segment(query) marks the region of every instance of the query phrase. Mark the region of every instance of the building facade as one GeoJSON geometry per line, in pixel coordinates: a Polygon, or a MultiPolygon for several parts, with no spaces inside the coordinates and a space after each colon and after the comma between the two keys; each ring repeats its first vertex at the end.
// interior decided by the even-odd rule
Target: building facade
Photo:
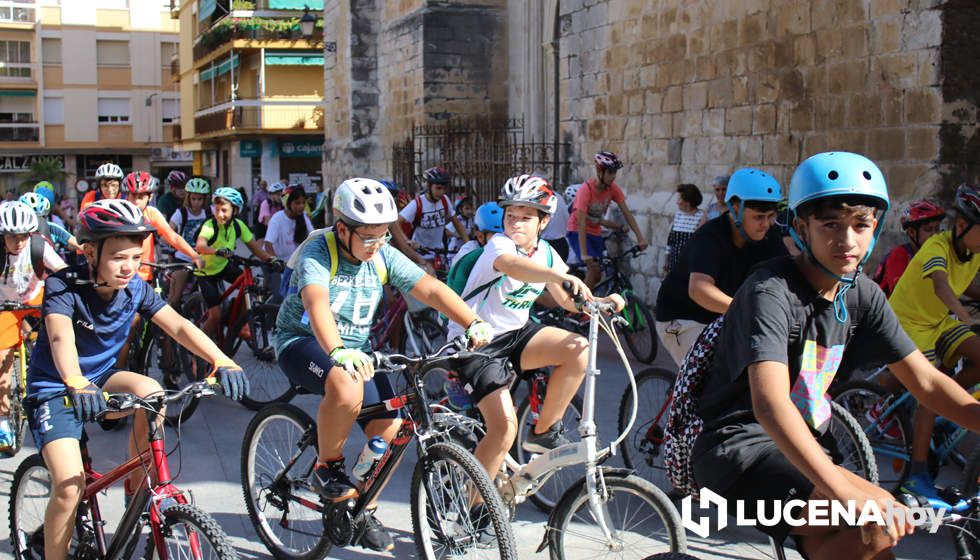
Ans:
{"type": "Polygon", "coordinates": [[[322,0],[190,0],[182,3],[174,12],[180,21],[181,35],[180,46],[175,66],[181,101],[178,148],[193,153],[194,172],[212,178],[219,184],[252,189],[263,179],[270,183],[281,180],[303,184],[311,190],[321,184],[321,153],[324,139],[323,88],[324,47],[322,37],[322,0]],[[310,23],[306,35],[300,21],[306,14],[310,23]]]}
{"type": "MultiPolygon", "coordinates": [[[[544,0],[427,1],[328,0],[326,37],[337,40],[336,53],[326,55],[326,115],[336,126],[327,133],[323,172],[330,182],[349,174],[391,175],[401,146],[412,126],[436,126],[448,120],[492,114],[521,119],[525,135],[568,146],[568,173],[556,175],[559,188],[592,176],[591,154],[604,148],[619,153],[627,163],[617,179],[653,247],[637,264],[634,279],[648,299],[656,296],[678,183],[695,183],[706,191],[711,178],[745,166],[761,167],[787,185],[793,168],[809,155],[830,149],[863,152],[881,165],[898,212],[911,197],[947,196],[958,183],[979,178],[977,119],[980,97],[974,56],[980,46],[980,8],[974,0],[544,0]]],[[[897,219],[891,218],[884,246],[899,238],[897,219]]],[[[448,150],[441,156],[451,161],[456,155],[448,150]]]]}
{"type": "Polygon", "coordinates": [[[59,160],[68,176],[60,187],[71,195],[78,180],[91,179],[97,166],[107,161],[118,162],[125,170],[144,169],[163,176],[172,168],[190,168],[189,154],[172,151],[174,124],[178,116],[178,94],[170,79],[170,60],[177,47],[177,22],[170,17],[169,0],[87,0],[6,0],[0,3],[0,191],[18,187],[20,176],[34,159],[44,158],[59,160]]]}

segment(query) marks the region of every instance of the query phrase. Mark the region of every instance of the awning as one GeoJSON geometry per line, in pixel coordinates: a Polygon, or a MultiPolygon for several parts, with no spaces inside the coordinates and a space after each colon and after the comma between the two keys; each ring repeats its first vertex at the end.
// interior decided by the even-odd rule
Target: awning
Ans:
{"type": "Polygon", "coordinates": [[[307,65],[314,66],[324,66],[324,56],[322,51],[285,51],[273,52],[267,51],[265,55],[265,64],[268,66],[303,66],[307,65]]]}
{"type": "Polygon", "coordinates": [[[268,8],[271,9],[294,10],[303,10],[308,7],[311,11],[316,10],[322,11],[324,8],[324,0],[268,0],[268,8]]]}
{"type": "Polygon", "coordinates": [[[232,60],[225,59],[219,64],[200,71],[199,77],[200,81],[208,81],[215,77],[220,76],[230,71],[232,65],[237,68],[240,64],[239,55],[233,55],[232,60]]]}
{"type": "Polygon", "coordinates": [[[207,18],[215,11],[216,7],[216,0],[200,0],[199,5],[199,12],[198,14],[199,20],[203,20],[207,18]]]}
{"type": "MultiPolygon", "coordinates": [[[[0,96],[19,97],[36,97],[36,90],[0,90],[0,96]]],[[[321,59],[322,62],[322,56],[321,59]]]]}

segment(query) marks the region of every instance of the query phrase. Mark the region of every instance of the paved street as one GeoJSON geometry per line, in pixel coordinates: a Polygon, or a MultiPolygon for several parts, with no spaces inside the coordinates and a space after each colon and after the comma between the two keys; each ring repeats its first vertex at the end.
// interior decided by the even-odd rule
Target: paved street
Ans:
{"type": "MultiPolygon", "coordinates": [[[[243,558],[271,558],[256,537],[245,510],[239,481],[241,437],[252,415],[249,410],[222,398],[212,398],[201,406],[182,431],[182,453],[170,455],[171,466],[181,487],[192,490],[196,503],[214,516],[230,536],[243,558]]],[[[415,557],[408,500],[410,472],[414,465],[414,453],[409,452],[393,482],[385,491],[378,516],[391,529],[396,541],[395,558],[415,557]]],[[[752,529],[729,530],[709,539],[700,539],[688,533],[689,551],[700,558],[722,560],[748,558],[755,559],[772,558],[768,543],[752,529]]],[[[611,352],[603,352],[599,367],[604,370],[599,385],[597,409],[601,435],[615,433],[615,412],[626,381],[611,352]]],[[[519,509],[515,529],[521,558],[546,558],[547,552],[534,554],[542,538],[545,516],[528,503],[519,509]]],[[[946,534],[917,535],[903,542],[898,550],[900,558],[919,559],[953,557],[951,541],[946,534]]],[[[106,467],[123,458],[128,432],[105,433],[95,426],[91,446],[97,468],[106,467]]],[[[18,463],[35,450],[26,448],[17,458],[0,460],[0,511],[7,513],[11,479],[18,463]]],[[[116,488],[100,501],[108,519],[115,522],[121,513],[122,503],[121,489],[116,488]]],[[[332,551],[328,558],[347,559],[386,557],[359,548],[332,551]]],[[[0,557],[10,557],[9,524],[5,514],[0,524],[0,557]]],[[[357,431],[344,450],[347,457],[356,457],[364,442],[363,436],[357,431]]],[[[294,401],[308,411],[314,411],[316,402],[312,396],[303,396],[294,401]]],[[[177,438],[172,436],[167,440],[171,445],[177,438]]],[[[792,553],[789,558],[800,558],[792,553]]]]}

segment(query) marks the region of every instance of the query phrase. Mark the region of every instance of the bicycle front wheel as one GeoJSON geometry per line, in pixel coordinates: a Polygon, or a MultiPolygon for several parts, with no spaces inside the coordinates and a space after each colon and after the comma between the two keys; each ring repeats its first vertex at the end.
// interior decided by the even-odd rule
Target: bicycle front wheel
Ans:
{"type": "Polygon", "coordinates": [[[418,556],[428,559],[446,558],[459,559],[518,559],[516,548],[507,512],[496,489],[475,457],[455,443],[437,443],[421,449],[411,482],[411,514],[418,556]],[[487,544],[480,544],[481,527],[492,526],[496,540],[487,544]],[[471,506],[478,496],[486,505],[475,513],[471,506]]]}
{"type": "Polygon", "coordinates": [[[246,508],[250,519],[262,542],[274,557],[280,560],[309,560],[323,557],[330,551],[331,543],[324,535],[322,512],[310,506],[320,504],[320,499],[307,482],[317,459],[316,444],[316,427],[310,416],[292,404],[269,406],[256,414],[247,428],[243,441],[241,464],[241,479],[246,508]]]}
{"type": "Polygon", "coordinates": [[[631,293],[627,297],[626,305],[622,313],[628,324],[622,330],[628,347],[635,358],[644,363],[651,364],[656,357],[659,345],[653,315],[648,305],[631,293]]]}
{"type": "Polygon", "coordinates": [[[146,560],[168,559],[221,560],[238,560],[238,554],[229,542],[227,536],[218,523],[207,513],[187,503],[170,507],[162,511],[163,520],[158,534],[151,533],[144,556],[146,560]],[[161,554],[159,548],[163,548],[165,553],[161,554]],[[156,543],[156,538],[160,539],[160,543],[156,543]]]}
{"type": "Polygon", "coordinates": [[[550,536],[550,556],[552,560],[564,560],[568,558],[597,558],[644,559],[652,555],[665,552],[686,552],[686,542],[678,512],[670,500],[661,490],[639,477],[603,469],[603,475],[597,482],[598,505],[612,536],[608,540],[596,522],[596,516],[589,502],[590,495],[584,478],[564,496],[547,528],[550,536]]]}
{"type": "Polygon", "coordinates": [[[255,307],[248,313],[237,319],[234,325],[228,329],[223,350],[229,357],[239,362],[250,381],[250,392],[241,401],[243,405],[252,410],[259,410],[270,404],[288,402],[295,394],[295,389],[278,364],[274,351],[276,323],[279,306],[272,304],[262,304],[255,307]],[[249,352],[244,352],[245,347],[249,352]]]}
{"type": "MultiPolygon", "coordinates": [[[[14,558],[18,560],[34,560],[44,558],[44,518],[46,509],[51,496],[51,476],[40,454],[35,454],[26,458],[18,467],[14,475],[11,490],[9,516],[11,540],[14,558]]],[[[74,558],[89,552],[94,553],[93,543],[84,539],[79,539],[79,529],[77,521],[75,532],[72,536],[69,552],[69,558],[74,558]]]]}
{"type": "MultiPolygon", "coordinates": [[[[651,482],[665,492],[671,492],[673,487],[668,477],[664,461],[664,441],[675,375],[672,371],[661,368],[650,368],[639,373],[636,377],[638,403],[637,414],[633,428],[622,444],[622,455],[626,467],[633,470],[642,478],[651,482]]],[[[625,430],[629,422],[633,407],[633,394],[631,388],[627,386],[620,401],[618,420],[619,434],[625,430]]]]}
{"type": "MultiPolygon", "coordinates": [[[[552,511],[565,491],[584,475],[584,465],[576,465],[558,470],[533,494],[529,495],[529,500],[540,510],[547,513],[552,511]]],[[[525,465],[530,461],[533,454],[526,451],[522,448],[522,444],[534,428],[536,421],[533,417],[530,400],[526,397],[519,406],[517,411],[518,417],[518,434],[512,449],[511,454],[519,464],[525,465]]],[[[573,433],[577,432],[582,415],[583,405],[581,397],[575,394],[562,419],[563,425],[566,433],[573,433]]]]}

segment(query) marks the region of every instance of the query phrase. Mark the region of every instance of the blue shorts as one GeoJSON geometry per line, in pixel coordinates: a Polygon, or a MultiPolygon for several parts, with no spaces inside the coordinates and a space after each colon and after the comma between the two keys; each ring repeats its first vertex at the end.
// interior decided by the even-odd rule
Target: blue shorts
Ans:
{"type": "MultiPolygon", "coordinates": [[[[586,234],[586,248],[589,256],[599,258],[603,256],[605,252],[604,238],[600,235],[596,235],[586,234]]],[[[571,249],[578,258],[579,262],[583,260],[580,249],[578,232],[567,232],[566,237],[567,241],[571,249]]]]}
{"type": "MultiPolygon", "coordinates": [[[[291,382],[302,387],[311,394],[324,395],[324,381],[336,364],[320,345],[314,337],[303,337],[289,344],[278,357],[280,367],[291,382]]],[[[369,382],[364,384],[363,407],[378,403],[393,397],[395,393],[387,376],[379,373],[369,382]]],[[[399,418],[399,411],[395,410],[377,414],[369,419],[358,419],[363,430],[369,420],[377,418],[399,418]]]]}
{"type": "MultiPolygon", "coordinates": [[[[37,449],[41,450],[47,443],[59,439],[67,438],[81,440],[84,424],[76,417],[69,398],[63,395],[45,400],[45,396],[41,395],[28,397],[24,403],[30,429],[37,449]]],[[[111,376],[121,370],[113,368],[93,381],[99,387],[104,386],[111,376]]]]}

